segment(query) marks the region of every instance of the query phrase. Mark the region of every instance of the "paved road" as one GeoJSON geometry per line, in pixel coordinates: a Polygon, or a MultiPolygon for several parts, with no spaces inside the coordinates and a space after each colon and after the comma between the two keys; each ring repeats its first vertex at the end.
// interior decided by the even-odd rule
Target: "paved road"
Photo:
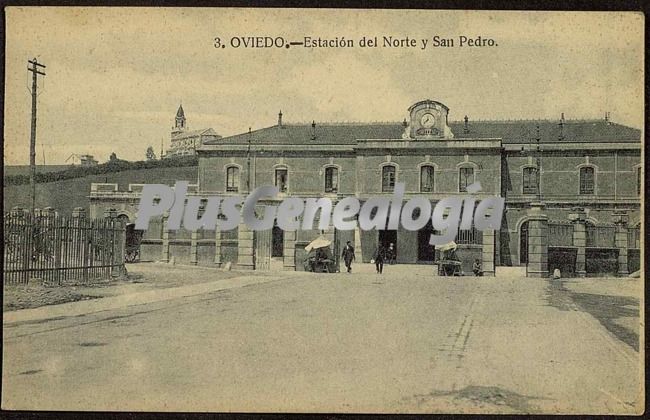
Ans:
{"type": "Polygon", "coordinates": [[[109,410],[387,412],[502,412],[632,413],[641,411],[638,352],[573,301],[565,287],[551,287],[549,281],[510,277],[490,278],[430,278],[430,268],[395,266],[382,276],[373,273],[293,275],[273,281],[86,315],[4,326],[3,407],[60,410],[92,409],[109,410]]]}

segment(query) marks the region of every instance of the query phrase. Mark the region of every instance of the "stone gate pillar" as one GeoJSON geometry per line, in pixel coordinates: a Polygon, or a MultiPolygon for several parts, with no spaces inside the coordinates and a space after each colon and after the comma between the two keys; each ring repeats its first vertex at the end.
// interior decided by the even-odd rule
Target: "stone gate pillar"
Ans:
{"type": "Polygon", "coordinates": [[[615,245],[618,250],[618,276],[625,276],[629,274],[628,265],[628,225],[629,217],[627,213],[623,211],[618,211],[613,214],[614,222],[616,227],[615,236],[615,245]]]}
{"type": "Polygon", "coordinates": [[[483,245],[482,243],[482,268],[484,276],[495,276],[495,263],[494,259],[495,253],[495,234],[494,230],[486,230],[482,232],[483,245]]]}
{"type": "Polygon", "coordinates": [[[548,278],[548,217],[543,212],[544,205],[541,203],[531,203],[531,207],[528,212],[529,219],[528,222],[528,254],[527,277],[536,278],[548,278]]]}
{"type": "Polygon", "coordinates": [[[237,264],[239,268],[255,270],[254,251],[254,232],[246,223],[240,222],[238,229],[238,257],[237,264]]]}
{"type": "Polygon", "coordinates": [[[586,239],[586,214],[583,208],[577,207],[572,209],[572,213],[569,215],[569,219],[573,222],[573,246],[577,248],[576,263],[575,271],[577,277],[586,277],[586,259],[585,255],[586,239]]]}

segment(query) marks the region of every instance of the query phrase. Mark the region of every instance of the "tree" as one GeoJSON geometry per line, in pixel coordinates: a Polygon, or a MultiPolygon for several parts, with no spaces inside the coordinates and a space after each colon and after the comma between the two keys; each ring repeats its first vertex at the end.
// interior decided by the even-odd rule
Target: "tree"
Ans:
{"type": "Polygon", "coordinates": [[[117,156],[115,152],[113,152],[110,154],[109,161],[114,161],[118,160],[117,156]]]}
{"type": "Polygon", "coordinates": [[[149,161],[156,160],[156,156],[154,150],[152,146],[149,146],[146,151],[146,160],[149,161]]]}

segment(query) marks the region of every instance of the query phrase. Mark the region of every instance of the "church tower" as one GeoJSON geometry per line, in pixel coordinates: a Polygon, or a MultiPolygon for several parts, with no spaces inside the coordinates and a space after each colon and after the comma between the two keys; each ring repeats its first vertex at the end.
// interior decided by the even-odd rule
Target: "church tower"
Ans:
{"type": "Polygon", "coordinates": [[[176,134],[182,132],[186,130],[186,119],[184,113],[184,111],[181,104],[178,109],[177,112],[175,119],[175,125],[172,131],[172,134],[176,134]]]}

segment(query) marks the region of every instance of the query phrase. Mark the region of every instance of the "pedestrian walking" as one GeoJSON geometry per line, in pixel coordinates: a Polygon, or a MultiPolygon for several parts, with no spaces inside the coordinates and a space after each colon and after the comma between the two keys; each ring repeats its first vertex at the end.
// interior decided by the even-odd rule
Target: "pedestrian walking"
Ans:
{"type": "Polygon", "coordinates": [[[373,255],[373,260],[375,264],[377,272],[377,273],[382,274],[383,272],[383,268],[384,262],[386,258],[386,250],[383,245],[383,244],[380,243],[377,248],[374,254],[373,255]]]}
{"type": "Polygon", "coordinates": [[[351,242],[347,241],[346,245],[343,250],[342,255],[341,255],[344,261],[348,273],[351,273],[352,269],[351,266],[352,262],[355,258],[354,252],[354,248],[351,246],[351,242]]]}
{"type": "Polygon", "coordinates": [[[387,255],[388,262],[390,265],[394,265],[396,260],[397,252],[394,243],[390,243],[387,252],[386,251],[387,255]]]}

